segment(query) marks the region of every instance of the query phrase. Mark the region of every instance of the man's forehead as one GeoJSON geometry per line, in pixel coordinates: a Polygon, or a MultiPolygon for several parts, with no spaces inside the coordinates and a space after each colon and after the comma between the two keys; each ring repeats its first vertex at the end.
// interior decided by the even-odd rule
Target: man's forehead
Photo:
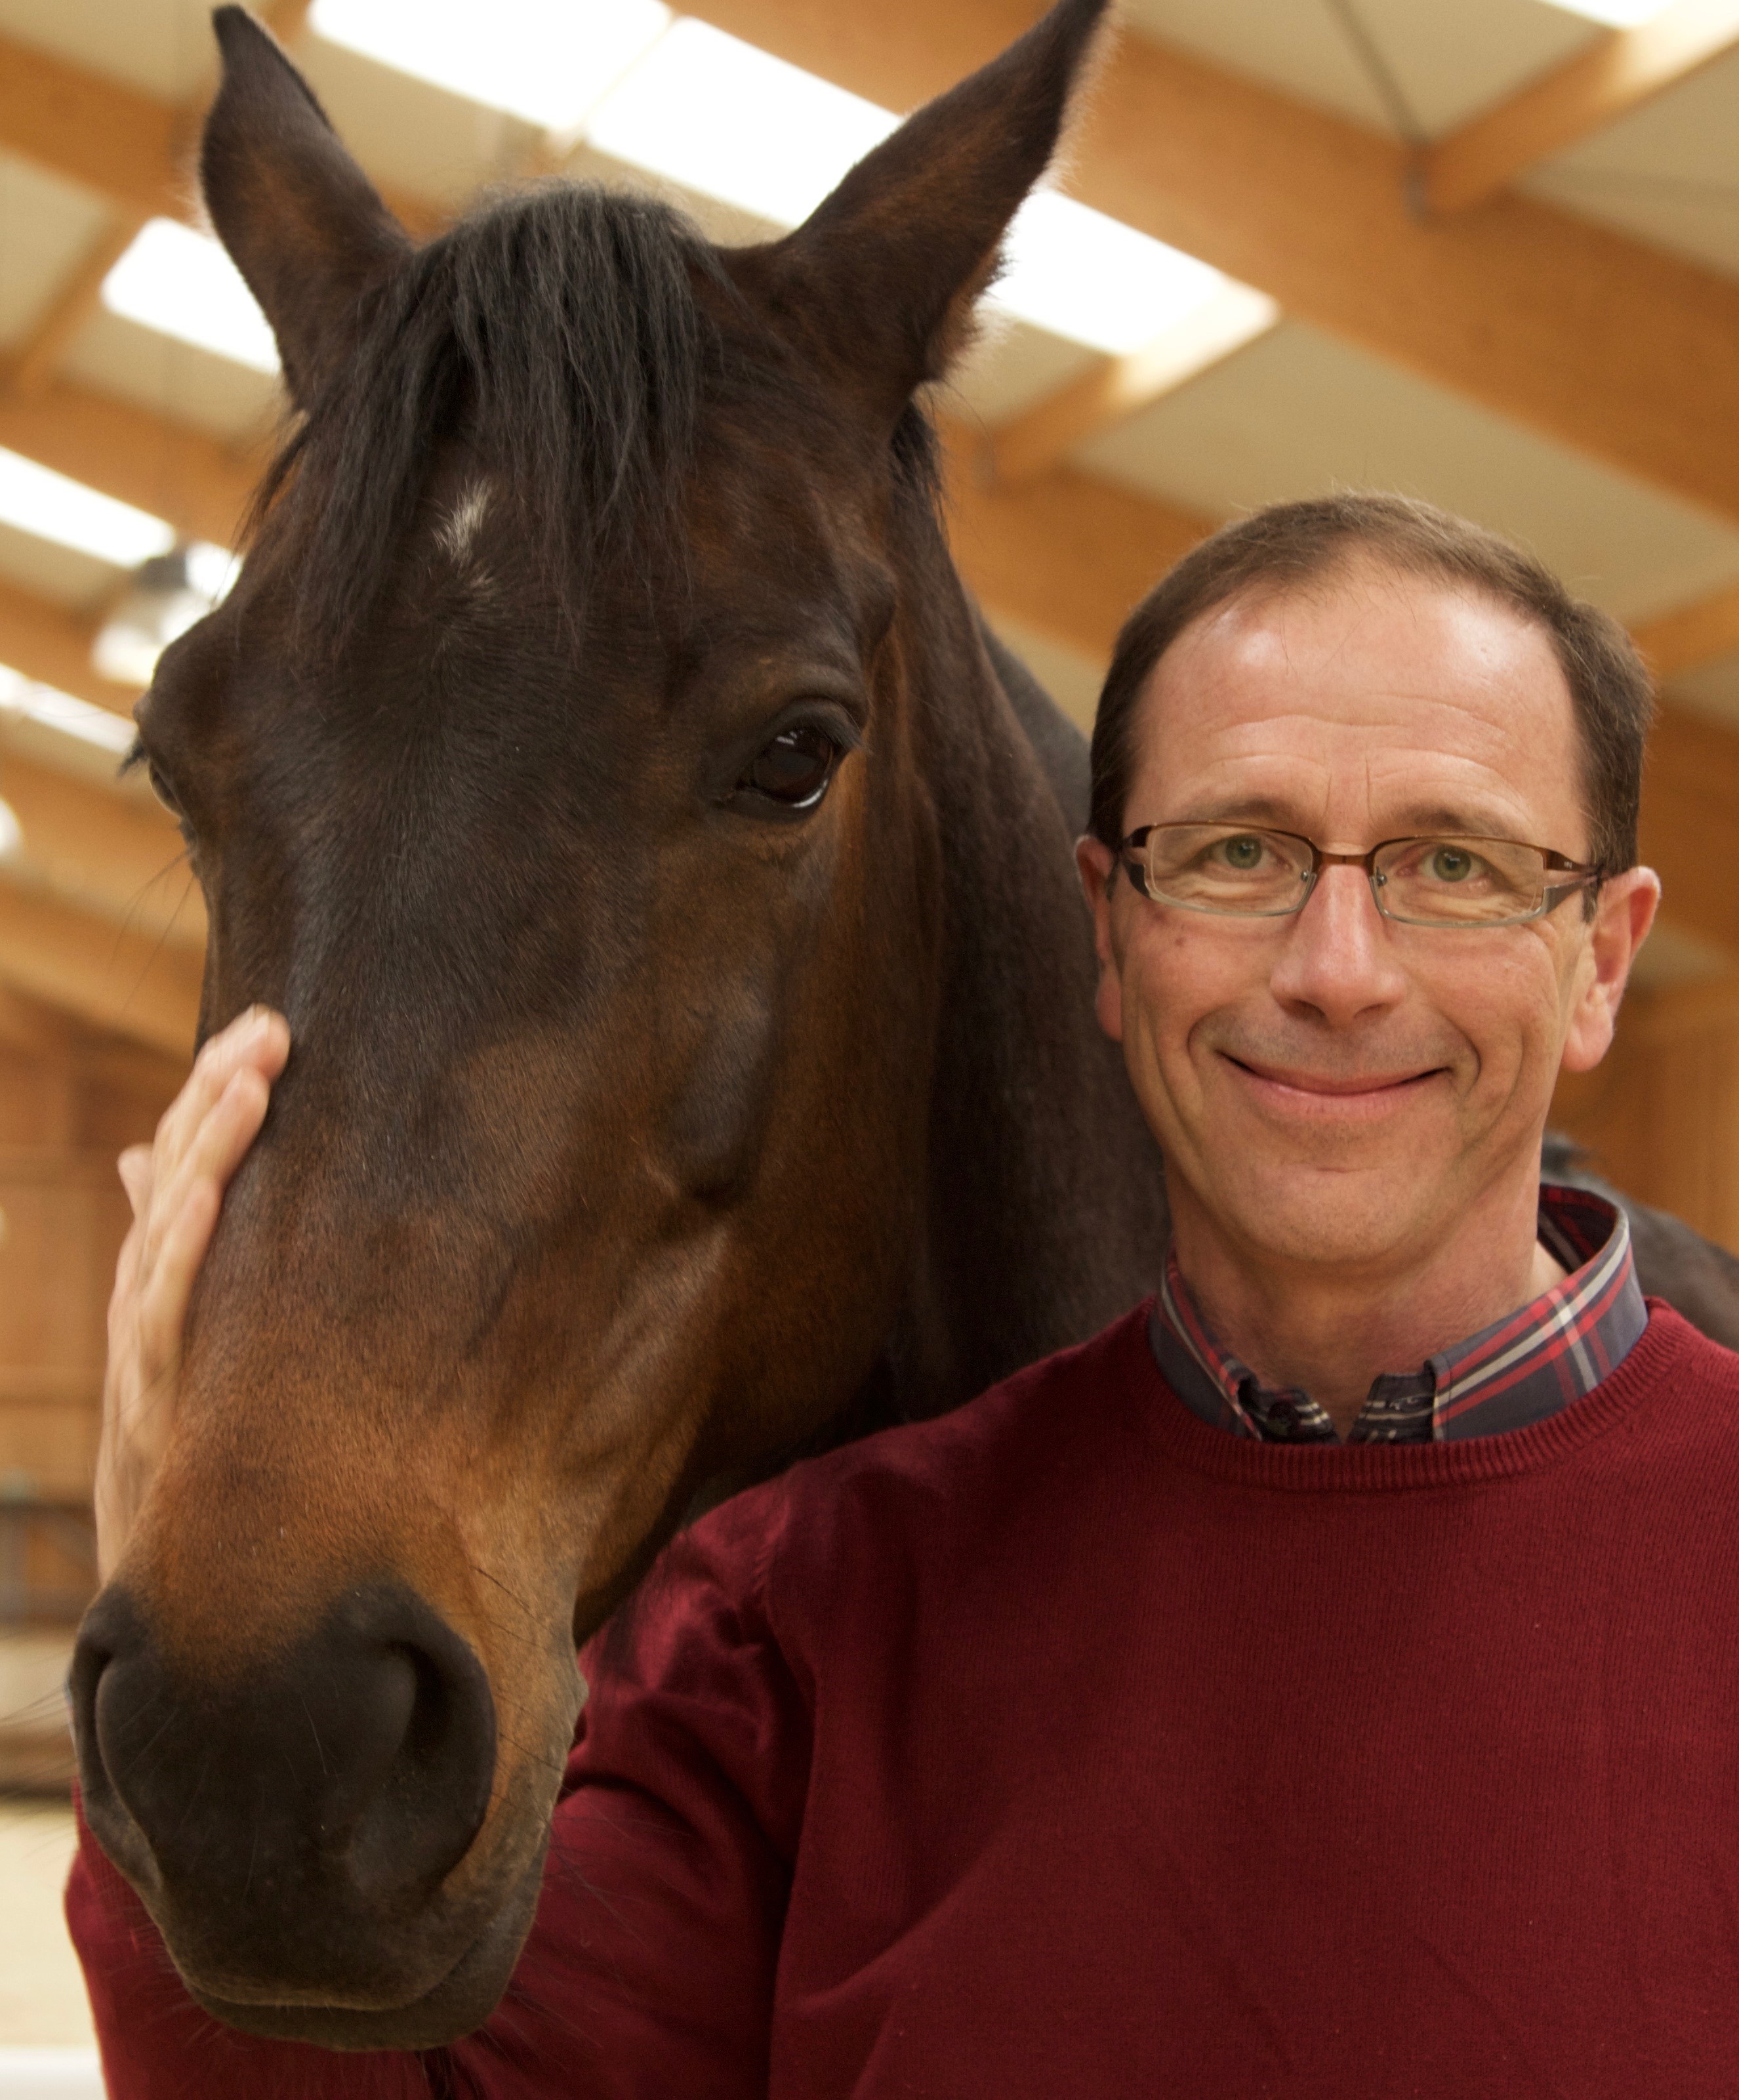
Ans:
{"type": "Polygon", "coordinates": [[[1154,692],[1182,699],[1189,710],[1244,717],[1282,697],[1294,707],[1309,705],[1332,720],[1383,720],[1414,706],[1446,704],[1507,719],[1517,698],[1532,702],[1543,723],[1569,719],[1569,689],[1548,635],[1538,624],[1482,593],[1447,581],[1360,567],[1280,589],[1242,593],[1192,622],[1163,657],[1152,682],[1154,692]]]}
{"type": "Polygon", "coordinates": [[[1232,804],[1244,785],[1256,800],[1295,799],[1313,813],[1353,774],[1374,814],[1441,804],[1514,829],[1532,823],[1556,837],[1581,826],[1581,783],[1573,700],[1547,633],[1537,624],[1485,596],[1445,581],[1354,567],[1291,588],[1243,593],[1194,622],[1162,659],[1141,699],[1135,772],[1151,786],[1163,782],[1167,801],[1208,794],[1232,804]]]}

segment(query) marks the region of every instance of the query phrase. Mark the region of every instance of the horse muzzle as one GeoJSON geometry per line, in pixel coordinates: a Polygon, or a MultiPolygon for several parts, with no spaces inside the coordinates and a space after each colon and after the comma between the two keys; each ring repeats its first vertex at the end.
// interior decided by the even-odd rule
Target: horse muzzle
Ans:
{"type": "MultiPolygon", "coordinates": [[[[86,1815],[96,1838],[146,1901],[188,1984],[211,2010],[236,2024],[319,2039],[313,2027],[439,2027],[451,2040],[460,2000],[470,2013],[488,1974],[494,1984],[467,2024],[485,2016],[505,1982],[529,1917],[523,1859],[480,1873],[470,1853],[488,1815],[497,1771],[496,1711],[487,1673],[474,1651],[432,1607],[403,1583],[386,1580],[347,1588],[311,1631],[218,1681],[179,1667],[134,1597],[113,1584],[86,1617],[70,1683],[86,1815]]],[[[336,2032],[328,2046],[406,2045],[395,2036],[346,2044],[336,2032]]]]}

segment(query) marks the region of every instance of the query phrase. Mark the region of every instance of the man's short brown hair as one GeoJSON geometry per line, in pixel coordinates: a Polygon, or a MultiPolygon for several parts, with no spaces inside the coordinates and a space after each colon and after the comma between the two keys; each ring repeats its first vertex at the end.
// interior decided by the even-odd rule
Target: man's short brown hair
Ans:
{"type": "Polygon", "coordinates": [[[1496,602],[1547,631],[1569,688],[1583,751],[1582,790],[1591,828],[1590,859],[1603,879],[1635,865],[1643,752],[1654,707],[1652,679],[1626,631],[1608,615],[1573,598],[1541,562],[1509,540],[1423,502],[1390,494],[1348,494],[1273,505],[1225,527],[1198,545],[1163,577],[1124,624],[1101,696],[1092,743],[1091,832],[1114,850],[1123,832],[1140,697],[1161,657],[1189,625],[1233,598],[1249,593],[1285,591],[1363,557],[1396,571],[1442,580],[1496,602]]]}

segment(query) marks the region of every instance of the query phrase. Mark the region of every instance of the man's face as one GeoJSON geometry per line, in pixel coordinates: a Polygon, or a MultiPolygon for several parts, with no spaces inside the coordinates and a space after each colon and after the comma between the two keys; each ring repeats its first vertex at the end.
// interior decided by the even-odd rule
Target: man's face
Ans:
{"type": "MultiPolygon", "coordinates": [[[[1181,1233],[1194,1220],[1248,1253],[1287,1262],[1407,1267],[1422,1260],[1494,1189],[1536,1174],[1538,1143],[1560,1064],[1585,1070],[1604,1052],[1631,951],[1646,931],[1658,888],[1644,870],[1607,885],[1592,926],[1578,896],[1521,926],[1445,929],[1395,924],[1379,915],[1362,869],[1327,867],[1300,913],[1277,919],[1215,915],[1149,902],[1092,840],[1082,842],[1082,871],[1099,920],[1101,1022],[1122,1043],[1137,1095],[1167,1156],[1181,1233]]],[[[1440,831],[1516,840],[1585,859],[1590,844],[1572,699],[1547,637],[1504,608],[1453,587],[1361,563],[1290,591],[1234,600],[1188,629],[1163,658],[1138,705],[1136,765],[1123,828],[1180,819],[1247,821],[1306,836],[1326,851],[1360,852],[1388,839],[1440,831]]]]}

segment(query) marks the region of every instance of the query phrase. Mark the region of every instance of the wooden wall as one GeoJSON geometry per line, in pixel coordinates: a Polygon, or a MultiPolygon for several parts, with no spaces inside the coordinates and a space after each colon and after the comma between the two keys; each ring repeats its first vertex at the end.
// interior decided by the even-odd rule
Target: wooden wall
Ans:
{"type": "MultiPolygon", "coordinates": [[[[88,1502],[95,1457],[104,1352],[106,1303],[129,1211],[114,1168],[121,1146],[148,1137],[185,1071],[175,1061],[72,1023],[46,1007],[0,992],[0,1497],[6,1551],[18,1553],[19,1509],[31,1505],[77,1507],[88,1502]]],[[[23,1527],[25,1582],[33,1595],[68,1599],[89,1580],[78,1554],[58,1543],[55,1524],[33,1521],[23,1527]]]]}
{"type": "Polygon", "coordinates": [[[1726,977],[1659,990],[1634,990],[1626,999],[1613,1050],[1595,1072],[1560,1080],[1554,1114],[1557,1127],[1587,1146],[1604,1172],[1620,1187],[1649,1203],[1674,1211],[1712,1239],[1739,1253],[1739,977],[1726,977]]]}

